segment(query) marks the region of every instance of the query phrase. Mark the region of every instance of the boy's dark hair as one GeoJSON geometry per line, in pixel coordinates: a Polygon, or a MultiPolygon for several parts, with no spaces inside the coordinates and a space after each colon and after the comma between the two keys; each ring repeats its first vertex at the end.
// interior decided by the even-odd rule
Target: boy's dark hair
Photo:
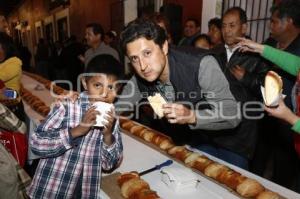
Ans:
{"type": "Polygon", "coordinates": [[[239,16],[241,23],[243,24],[247,23],[247,16],[245,10],[244,10],[240,7],[231,7],[233,8],[229,8],[224,14],[223,17],[228,14],[231,13],[237,12],[239,16]]]}
{"type": "Polygon", "coordinates": [[[124,68],[121,63],[117,60],[111,55],[106,54],[102,54],[94,57],[88,64],[86,70],[85,68],[85,73],[101,73],[114,76],[119,80],[123,79],[124,77],[124,68]]]}
{"type": "Polygon", "coordinates": [[[220,31],[222,27],[222,20],[221,19],[216,17],[217,18],[213,18],[209,20],[208,25],[209,29],[212,25],[215,25],[220,31]]]}
{"type": "Polygon", "coordinates": [[[298,28],[300,28],[300,0],[284,0],[286,1],[282,1],[276,5],[276,3],[271,9],[271,13],[274,14],[274,12],[277,12],[280,19],[286,18],[287,17],[292,19],[293,21],[294,26],[295,26],[298,28]]]}
{"type": "Polygon", "coordinates": [[[101,40],[103,40],[104,36],[104,30],[102,26],[98,23],[89,23],[91,24],[88,24],[87,23],[86,28],[92,28],[93,32],[95,35],[100,34],[101,36],[101,40]]]}
{"type": "Polygon", "coordinates": [[[211,45],[212,44],[211,41],[210,37],[206,34],[201,34],[199,35],[195,38],[193,39],[192,44],[194,47],[196,42],[196,41],[200,39],[204,39],[208,41],[207,42],[211,45]]]}
{"type": "Polygon", "coordinates": [[[125,28],[121,34],[121,44],[122,48],[126,53],[126,46],[127,44],[136,40],[140,38],[144,38],[148,40],[152,40],[158,45],[162,48],[163,44],[167,40],[167,36],[165,30],[158,25],[152,21],[148,19],[146,19],[140,18],[142,19],[137,19],[129,23],[125,28]]]}
{"type": "Polygon", "coordinates": [[[18,56],[18,54],[16,50],[16,48],[13,42],[13,39],[8,35],[4,32],[0,32],[0,43],[5,54],[5,59],[2,61],[6,61],[5,60],[15,56],[18,56]]]}

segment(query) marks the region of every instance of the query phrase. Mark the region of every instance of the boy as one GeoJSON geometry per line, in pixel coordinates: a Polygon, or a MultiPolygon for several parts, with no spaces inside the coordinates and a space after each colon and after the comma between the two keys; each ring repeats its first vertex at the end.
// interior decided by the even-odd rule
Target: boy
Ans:
{"type": "Polygon", "coordinates": [[[31,142],[33,152],[43,157],[40,161],[32,183],[28,189],[28,193],[31,198],[100,198],[101,167],[106,170],[110,170],[118,164],[122,158],[122,154],[123,148],[120,133],[119,122],[114,117],[114,110],[109,111],[105,117],[107,121],[103,129],[92,127],[96,122],[96,115],[106,113],[100,113],[91,105],[96,101],[101,101],[109,103],[113,103],[116,97],[118,89],[116,82],[122,77],[123,71],[123,67],[110,55],[103,55],[97,56],[89,62],[86,71],[86,75],[82,79],[82,84],[86,91],[81,93],[78,100],[74,103],[67,99],[64,104],[60,102],[54,106],[52,110],[43,123],[38,126],[30,142],[31,142]]]}

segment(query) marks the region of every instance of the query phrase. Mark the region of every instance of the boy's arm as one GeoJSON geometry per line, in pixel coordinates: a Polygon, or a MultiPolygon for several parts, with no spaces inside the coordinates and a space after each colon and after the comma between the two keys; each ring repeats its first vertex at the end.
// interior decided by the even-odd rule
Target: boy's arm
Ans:
{"type": "Polygon", "coordinates": [[[70,130],[64,122],[65,116],[65,108],[62,103],[57,103],[53,108],[50,114],[46,118],[43,123],[42,123],[37,127],[30,140],[31,148],[34,153],[42,157],[56,157],[62,154],[69,149],[74,145],[76,145],[76,143],[80,138],[73,139],[70,134],[70,130]]]}
{"type": "Polygon", "coordinates": [[[119,119],[117,119],[114,129],[113,133],[112,134],[113,138],[113,143],[109,146],[107,146],[103,141],[102,146],[102,154],[101,152],[102,168],[105,170],[109,170],[111,169],[118,163],[122,160],[123,148],[122,140],[121,135],[121,131],[119,123],[119,119]]]}

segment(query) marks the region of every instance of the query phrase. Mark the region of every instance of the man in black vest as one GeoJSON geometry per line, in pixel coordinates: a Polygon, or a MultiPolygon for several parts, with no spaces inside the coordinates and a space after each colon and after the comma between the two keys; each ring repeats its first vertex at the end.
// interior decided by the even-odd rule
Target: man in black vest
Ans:
{"type": "Polygon", "coordinates": [[[194,138],[201,133],[200,130],[217,130],[235,128],[239,123],[240,110],[237,103],[230,91],[228,82],[220,69],[219,64],[212,55],[181,51],[177,49],[169,48],[165,31],[157,25],[152,22],[145,20],[137,19],[129,24],[121,34],[121,43],[135,71],[135,75],[131,79],[124,88],[122,93],[116,106],[118,112],[133,110],[133,106],[139,106],[142,99],[159,92],[166,99],[168,103],[162,106],[164,117],[158,121],[163,125],[164,132],[173,138],[177,144],[190,144],[193,142],[197,145],[201,144],[201,140],[194,138]]]}
{"type": "Polygon", "coordinates": [[[218,55],[221,61],[221,67],[230,85],[230,89],[236,100],[242,104],[243,117],[239,126],[228,133],[233,135],[231,141],[227,141],[222,138],[215,139],[218,145],[226,148],[238,154],[242,157],[239,161],[243,168],[248,168],[248,160],[251,160],[254,154],[257,137],[258,125],[258,119],[263,118],[263,107],[262,98],[260,90],[260,87],[268,70],[259,54],[253,53],[243,53],[238,50],[239,49],[237,37],[245,37],[247,30],[247,17],[245,11],[239,7],[232,7],[225,12],[222,18],[222,35],[225,43],[215,47],[212,51],[218,55]]]}

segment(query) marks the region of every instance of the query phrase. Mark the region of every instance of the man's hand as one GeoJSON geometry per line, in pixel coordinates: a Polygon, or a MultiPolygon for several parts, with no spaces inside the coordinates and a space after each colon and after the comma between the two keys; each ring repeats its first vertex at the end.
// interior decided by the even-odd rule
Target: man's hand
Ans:
{"type": "Polygon", "coordinates": [[[239,51],[244,52],[251,52],[258,53],[262,54],[264,50],[264,45],[257,43],[251,40],[244,38],[240,37],[236,39],[240,40],[239,41],[238,45],[239,47],[239,51]]]}
{"type": "Polygon", "coordinates": [[[112,138],[112,134],[116,120],[115,117],[115,111],[113,107],[109,112],[105,113],[102,114],[107,114],[103,117],[108,121],[104,124],[103,137],[104,142],[108,145],[111,145],[113,141],[112,138]]]}
{"type": "Polygon", "coordinates": [[[189,109],[183,105],[181,104],[172,103],[168,103],[163,105],[163,111],[164,115],[169,122],[175,124],[195,124],[196,122],[196,115],[194,111],[189,109]]]}
{"type": "Polygon", "coordinates": [[[244,68],[237,65],[235,66],[230,68],[231,75],[232,73],[236,79],[240,81],[244,76],[246,72],[246,70],[244,68]]]}

